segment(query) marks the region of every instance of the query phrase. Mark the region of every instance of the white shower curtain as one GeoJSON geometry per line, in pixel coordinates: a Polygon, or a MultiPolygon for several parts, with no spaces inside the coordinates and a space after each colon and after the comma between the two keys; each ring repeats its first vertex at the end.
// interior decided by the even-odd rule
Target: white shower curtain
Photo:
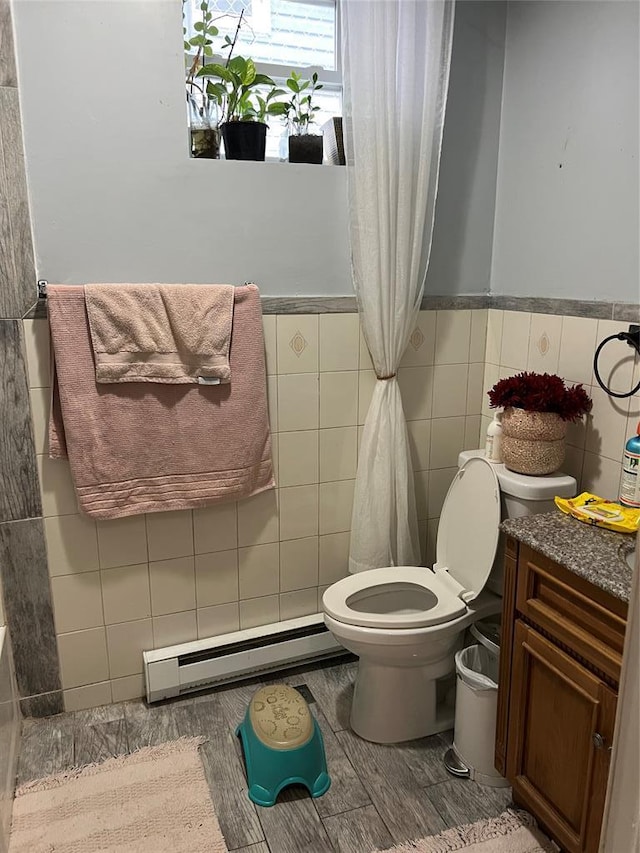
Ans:
{"type": "Polygon", "coordinates": [[[352,521],[349,569],[354,572],[385,566],[418,565],[420,556],[413,477],[406,424],[396,373],[416,320],[422,296],[430,250],[450,62],[454,12],[453,0],[341,0],[345,132],[353,277],[362,326],[378,379],[367,416],[359,455],[352,521]]]}

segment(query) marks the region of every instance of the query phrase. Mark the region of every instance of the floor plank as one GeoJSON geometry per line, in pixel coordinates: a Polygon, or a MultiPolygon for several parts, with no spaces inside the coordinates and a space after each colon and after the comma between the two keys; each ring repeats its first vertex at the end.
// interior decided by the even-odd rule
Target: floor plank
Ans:
{"type": "Polygon", "coordinates": [[[382,745],[370,743],[359,738],[349,730],[335,734],[359,775],[373,803],[396,843],[435,834],[445,828],[445,823],[426,793],[429,789],[419,788],[411,771],[394,745],[382,745]]]}
{"type": "Polygon", "coordinates": [[[353,692],[353,685],[355,681],[358,666],[357,662],[349,662],[311,671],[306,676],[305,681],[334,731],[340,731],[349,728],[349,721],[353,692]]]}
{"type": "Polygon", "coordinates": [[[260,842],[257,844],[235,849],[232,853],[270,853],[268,845],[264,842],[260,842]]]}
{"type": "Polygon", "coordinates": [[[122,718],[117,720],[91,725],[74,726],[74,747],[75,765],[79,767],[103,761],[112,757],[128,754],[129,750],[125,720],[122,718]]]}
{"type": "Polygon", "coordinates": [[[402,757],[412,773],[418,785],[424,787],[440,782],[452,779],[444,766],[443,757],[449,747],[445,739],[438,735],[428,737],[399,744],[394,747],[402,757]]]}
{"type": "Polygon", "coordinates": [[[84,725],[93,725],[121,720],[125,719],[125,703],[122,702],[74,712],[73,713],[73,720],[76,727],[84,725]]]}
{"type": "Polygon", "coordinates": [[[176,703],[154,706],[149,706],[142,700],[137,700],[125,704],[126,731],[131,753],[143,747],[156,746],[177,739],[180,735],[175,716],[176,703]]]}
{"type": "Polygon", "coordinates": [[[389,832],[374,806],[367,806],[329,817],[323,818],[323,824],[336,853],[370,853],[375,850],[383,850],[393,845],[393,840],[389,832]]]}
{"type": "Polygon", "coordinates": [[[74,747],[73,718],[69,715],[61,715],[37,720],[28,719],[24,721],[22,730],[21,747],[17,776],[17,785],[53,774],[59,773],[70,769],[74,766],[74,747]]]}
{"type": "Polygon", "coordinates": [[[331,780],[331,787],[323,796],[315,800],[315,806],[321,818],[370,804],[371,801],[357,774],[321,710],[314,703],[310,708],[320,727],[323,737],[328,770],[331,780]]]}
{"type": "Polygon", "coordinates": [[[334,849],[307,790],[301,786],[292,786],[281,792],[275,805],[269,808],[258,808],[258,814],[269,848],[274,853],[329,853],[334,849]]]}
{"type": "Polygon", "coordinates": [[[431,786],[426,789],[426,793],[448,827],[453,827],[496,816],[508,808],[511,801],[511,788],[495,788],[488,786],[482,786],[471,780],[465,779],[452,779],[431,786]]]}

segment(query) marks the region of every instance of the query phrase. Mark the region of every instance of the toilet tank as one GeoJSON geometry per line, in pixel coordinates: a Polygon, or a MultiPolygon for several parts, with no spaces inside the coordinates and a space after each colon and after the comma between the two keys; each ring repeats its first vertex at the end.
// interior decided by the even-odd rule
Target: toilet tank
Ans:
{"type": "MultiPolygon", "coordinates": [[[[532,476],[520,474],[510,471],[502,464],[493,464],[499,483],[501,492],[501,519],[514,518],[548,512],[555,509],[554,497],[558,496],[567,498],[576,496],[577,483],[574,477],[559,472],[543,476],[532,476]]],[[[496,593],[502,594],[503,557],[502,537],[487,586],[496,593]]],[[[467,450],[460,453],[458,459],[458,467],[462,466],[469,458],[485,456],[484,450],[467,450]]]]}

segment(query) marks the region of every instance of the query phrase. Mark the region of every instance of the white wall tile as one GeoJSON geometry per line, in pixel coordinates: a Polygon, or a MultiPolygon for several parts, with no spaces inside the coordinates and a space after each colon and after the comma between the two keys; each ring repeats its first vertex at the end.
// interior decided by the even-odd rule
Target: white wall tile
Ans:
{"type": "Polygon", "coordinates": [[[472,363],[480,362],[484,364],[487,341],[488,313],[488,309],[476,309],[471,311],[471,335],[469,349],[469,362],[472,363]]]}
{"type": "Polygon", "coordinates": [[[562,317],[555,315],[532,313],[530,322],[529,345],[527,369],[532,372],[557,374],[562,332],[562,317]]]}
{"type": "Polygon", "coordinates": [[[436,561],[437,555],[437,537],[439,521],[439,517],[428,519],[427,526],[427,536],[425,560],[425,564],[430,567],[433,567],[436,561]]]}
{"type": "Polygon", "coordinates": [[[236,601],[239,597],[239,582],[238,553],[236,549],[226,551],[220,551],[207,554],[197,555],[195,559],[196,603],[199,608],[236,601]]]}
{"type": "Polygon", "coordinates": [[[99,556],[101,569],[126,565],[132,565],[147,562],[148,558],[145,516],[132,516],[124,518],[97,522],[99,556]]]}
{"type": "Polygon", "coordinates": [[[438,310],[436,324],[436,342],[434,360],[434,364],[467,364],[469,360],[469,355],[471,332],[471,310],[438,310]]]}
{"type": "Polygon", "coordinates": [[[192,610],[152,618],[154,649],[193,641],[198,638],[196,612],[192,610]]]}
{"type": "Polygon", "coordinates": [[[109,677],[105,628],[102,627],[58,635],[58,648],[60,660],[62,687],[66,689],[106,681],[109,677]]]}
{"type": "Polygon", "coordinates": [[[280,617],[279,612],[279,595],[273,595],[265,597],[252,599],[240,602],[240,628],[245,629],[250,628],[279,621],[280,617]]]}
{"type": "Polygon", "coordinates": [[[301,431],[282,433],[279,437],[279,448],[278,483],[280,487],[303,485],[318,482],[319,470],[318,430],[301,431]]]}
{"type": "Polygon", "coordinates": [[[363,330],[362,324],[360,321],[359,350],[359,370],[373,370],[373,363],[366,342],[363,330]]]}
{"type": "Polygon", "coordinates": [[[31,406],[31,412],[35,445],[37,454],[48,454],[48,427],[50,400],[50,390],[47,388],[34,388],[29,391],[31,406]]]}
{"type": "Polygon", "coordinates": [[[117,678],[137,674],[143,671],[142,651],[153,649],[152,619],[145,619],[107,626],[106,630],[110,678],[117,678]]]}
{"type": "Polygon", "coordinates": [[[358,415],[357,420],[358,424],[364,424],[371,401],[377,380],[373,370],[360,370],[358,376],[358,415]]]}
{"type": "Polygon", "coordinates": [[[99,572],[84,572],[51,578],[51,586],[56,630],[58,634],[98,627],[104,624],[99,572]]]}
{"type": "Polygon", "coordinates": [[[485,416],[490,417],[492,420],[494,411],[490,407],[490,402],[487,393],[497,382],[499,380],[500,372],[499,366],[487,363],[485,366],[484,379],[484,389],[481,413],[485,416]]]}
{"type": "Polygon", "coordinates": [[[320,534],[336,533],[350,530],[353,504],[353,499],[355,480],[346,480],[336,482],[319,484],[319,530],[320,534]]]}
{"type": "Polygon", "coordinates": [[[518,370],[523,370],[527,367],[529,334],[530,328],[531,316],[528,312],[506,311],[503,314],[502,343],[499,364],[518,370]]]}
{"type": "MultiPolygon", "coordinates": [[[[633,386],[632,382],[633,378],[635,359],[635,350],[628,346],[626,342],[617,340],[611,340],[603,348],[598,359],[598,367],[600,375],[605,384],[614,392],[623,393],[631,391],[633,386]]],[[[629,324],[620,321],[604,320],[599,320],[596,335],[597,344],[601,343],[607,336],[627,330],[629,324]]],[[[591,384],[596,385],[597,381],[594,374],[591,384]]]]}
{"type": "Polygon", "coordinates": [[[400,388],[406,420],[423,420],[431,417],[432,405],[434,367],[408,367],[399,369],[397,380],[400,388]]]}
{"type": "Polygon", "coordinates": [[[237,602],[225,604],[198,609],[197,616],[198,639],[204,639],[222,634],[240,630],[239,606],[237,602]]]}
{"type": "Polygon", "coordinates": [[[591,412],[587,417],[586,451],[620,462],[627,437],[626,432],[629,401],[622,399],[618,400],[610,397],[599,388],[591,388],[591,395],[593,402],[593,407],[591,412]]]}
{"type": "Polygon", "coordinates": [[[342,532],[319,536],[319,583],[323,585],[329,585],[348,575],[348,567],[350,536],[350,532],[342,532]]]}
{"type": "Polygon", "coordinates": [[[50,348],[48,322],[44,319],[23,321],[25,340],[25,346],[27,365],[29,388],[50,387],[50,348]]]}
{"type": "Polygon", "coordinates": [[[96,684],[90,684],[80,687],[73,688],[63,691],[63,695],[64,707],[66,712],[71,712],[94,708],[112,703],[112,690],[110,681],[104,681],[96,684]]]}
{"type": "Polygon", "coordinates": [[[319,368],[319,324],[318,315],[277,315],[277,346],[278,374],[317,373],[319,368]]]}
{"type": "Polygon", "coordinates": [[[268,414],[270,431],[272,434],[278,431],[279,427],[278,414],[278,380],[277,376],[267,376],[267,394],[268,414]]]}
{"type": "Polygon", "coordinates": [[[500,310],[491,309],[488,311],[487,326],[487,335],[485,361],[490,364],[499,365],[502,345],[503,317],[504,312],[500,310]]]}
{"type": "Polygon", "coordinates": [[[434,418],[466,415],[467,398],[468,364],[454,364],[452,365],[436,365],[434,369],[432,414],[434,418]]]}
{"type": "Polygon", "coordinates": [[[429,477],[429,487],[428,502],[429,518],[436,518],[440,515],[443,503],[450,485],[457,471],[457,467],[432,470],[429,477]]]}
{"type": "Polygon", "coordinates": [[[173,559],[151,562],[149,568],[152,612],[154,616],[195,609],[196,605],[194,557],[182,557],[173,559]]]}
{"type": "Polygon", "coordinates": [[[464,449],[476,449],[484,446],[484,438],[486,434],[482,432],[481,419],[481,415],[469,415],[465,419],[464,449]]]}
{"type": "Polygon", "coordinates": [[[584,460],[584,450],[567,444],[565,450],[565,458],[561,468],[563,472],[575,478],[577,483],[577,494],[584,490],[581,488],[582,477],[582,472],[584,460]]]}
{"type": "Polygon", "coordinates": [[[338,371],[351,371],[358,370],[359,362],[359,319],[357,313],[325,314],[319,316],[320,348],[320,357],[319,366],[321,372],[338,371]]]}
{"type": "Polygon", "coordinates": [[[237,504],[233,502],[193,510],[195,554],[217,551],[224,551],[236,548],[238,543],[237,534],[237,504]]]}
{"type": "Polygon", "coordinates": [[[284,540],[314,536],[318,534],[318,485],[307,485],[280,489],[280,539],[284,540]]]}
{"type": "Polygon", "coordinates": [[[39,474],[43,511],[43,516],[55,516],[77,514],[79,510],[71,475],[68,461],[63,459],[51,459],[45,455],[37,455],[37,462],[39,474]]]}
{"type": "Polygon", "coordinates": [[[431,420],[418,420],[407,422],[410,449],[412,460],[412,465],[414,470],[425,470],[429,468],[429,454],[431,430],[431,420]]]}
{"type": "Polygon", "coordinates": [[[47,547],[49,571],[52,576],[97,570],[99,566],[96,524],[93,520],[83,515],[70,515],[46,518],[44,522],[47,547]]]}
{"type": "Polygon", "coordinates": [[[278,541],[279,535],[278,500],[278,492],[273,488],[242,500],[238,504],[238,546],[247,546],[257,544],[261,544],[278,541]]]}
{"type": "Polygon", "coordinates": [[[352,479],[356,476],[357,462],[357,426],[335,428],[319,430],[319,476],[320,482],[333,481],[343,479],[352,479]]]}
{"type": "Polygon", "coordinates": [[[319,424],[319,377],[317,373],[311,374],[301,374],[278,376],[278,431],[291,431],[317,429],[319,424]]]}
{"type": "Polygon", "coordinates": [[[585,385],[590,385],[593,371],[593,359],[595,351],[598,320],[593,318],[573,317],[566,316],[562,318],[562,328],[558,367],[558,374],[569,383],[581,383],[585,385]]]}
{"type": "Polygon", "coordinates": [[[617,501],[619,497],[619,487],[621,476],[621,466],[619,462],[585,451],[582,473],[581,489],[597,495],[605,499],[617,501]]]}
{"type": "Polygon", "coordinates": [[[132,676],[128,676],[111,680],[111,685],[113,701],[115,703],[131,700],[145,696],[145,686],[142,674],[137,674],[132,676]]]}
{"type": "Polygon", "coordinates": [[[282,592],[318,586],[319,547],[318,536],[301,539],[290,540],[280,543],[280,579],[279,588],[282,592]]]}
{"type": "Polygon", "coordinates": [[[430,469],[435,469],[457,467],[459,454],[465,447],[465,417],[433,419],[431,423],[430,469]]]}
{"type": "Polygon", "coordinates": [[[101,579],[105,624],[110,624],[146,618],[151,616],[151,608],[149,574],[148,565],[145,563],[136,565],[108,569],[101,571],[101,579]]]}
{"type": "Polygon", "coordinates": [[[317,612],[317,587],[307,589],[303,589],[287,592],[280,595],[280,619],[284,620],[297,618],[308,615],[313,614],[317,612]]]}
{"type": "Polygon", "coordinates": [[[428,497],[429,479],[432,473],[427,470],[414,472],[414,489],[417,517],[419,521],[428,518],[428,497]]]}
{"type": "Polygon", "coordinates": [[[356,425],[358,412],[358,371],[350,371],[346,372],[320,373],[320,428],[326,428],[356,425]]]}
{"type": "Polygon", "coordinates": [[[265,362],[267,375],[272,375],[277,374],[277,351],[276,328],[276,315],[263,315],[263,330],[265,349],[265,362]]]}
{"type": "Polygon", "coordinates": [[[244,548],[240,548],[238,552],[239,580],[239,593],[242,600],[277,593],[279,588],[279,566],[280,562],[279,549],[279,543],[273,543],[244,548]]]}
{"type": "Polygon", "coordinates": [[[433,365],[436,340],[436,311],[420,311],[414,328],[411,333],[407,347],[400,363],[400,367],[423,366],[433,365]]]}
{"type": "Polygon", "coordinates": [[[483,401],[484,363],[473,363],[469,365],[467,387],[466,410],[466,414],[480,414],[482,409],[483,401]]]}
{"type": "Polygon", "coordinates": [[[187,510],[147,514],[146,519],[149,560],[155,560],[166,559],[191,555],[194,553],[193,524],[192,512],[187,510]]]}

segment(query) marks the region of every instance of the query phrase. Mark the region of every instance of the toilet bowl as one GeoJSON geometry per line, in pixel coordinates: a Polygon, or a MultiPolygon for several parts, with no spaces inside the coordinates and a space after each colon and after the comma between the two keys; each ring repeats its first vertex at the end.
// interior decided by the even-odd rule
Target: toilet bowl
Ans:
{"type": "Polygon", "coordinates": [[[572,496],[576,494],[576,480],[563,474],[533,477],[517,474],[484,460],[482,451],[466,451],[460,454],[460,467],[448,491],[440,517],[437,538],[437,558],[433,569],[407,566],[362,571],[332,584],[323,595],[324,623],[342,645],[360,658],[351,711],[351,727],[358,735],[373,742],[388,743],[404,741],[444,731],[454,725],[455,653],[462,647],[465,629],[474,622],[501,612],[500,581],[502,557],[498,552],[500,517],[548,511],[553,507],[553,495],[572,496]]]}
{"type": "Polygon", "coordinates": [[[465,628],[476,620],[501,611],[501,597],[483,589],[492,567],[498,542],[500,517],[500,489],[496,473],[485,459],[468,459],[456,474],[445,499],[438,528],[437,559],[433,569],[407,566],[368,570],[340,580],[325,591],[323,598],[324,621],[337,640],[360,658],[351,713],[351,728],[361,737],[381,744],[417,738],[450,728],[453,718],[453,706],[445,697],[451,689],[455,653],[461,646],[465,628]]]}

